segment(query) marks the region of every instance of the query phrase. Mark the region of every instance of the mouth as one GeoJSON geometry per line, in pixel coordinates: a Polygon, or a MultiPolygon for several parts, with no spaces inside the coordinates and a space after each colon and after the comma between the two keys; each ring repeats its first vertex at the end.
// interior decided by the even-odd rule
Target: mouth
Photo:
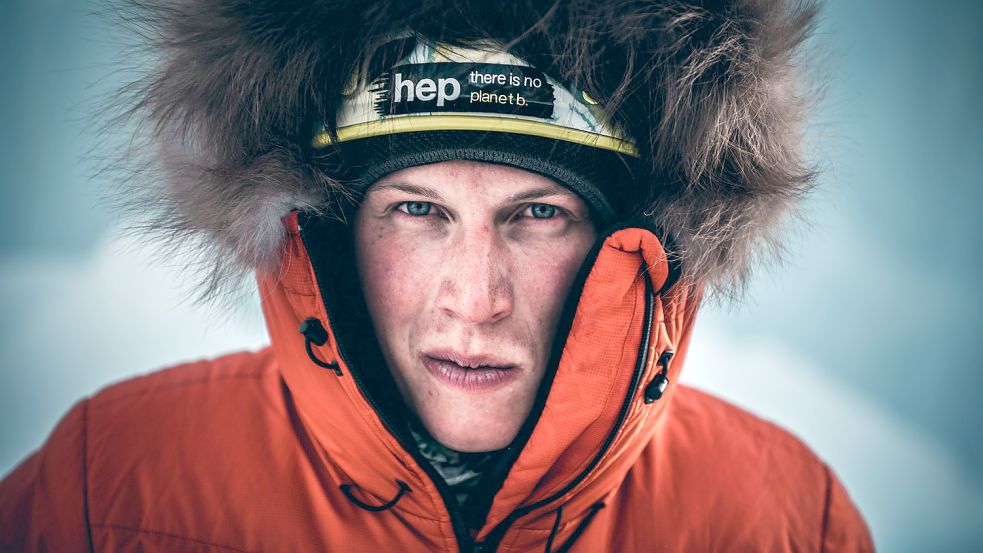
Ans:
{"type": "Polygon", "coordinates": [[[521,372],[517,365],[488,355],[462,355],[455,352],[442,350],[424,352],[420,355],[420,359],[429,372],[440,381],[453,388],[470,393],[487,393],[503,387],[517,378],[521,372]]]}

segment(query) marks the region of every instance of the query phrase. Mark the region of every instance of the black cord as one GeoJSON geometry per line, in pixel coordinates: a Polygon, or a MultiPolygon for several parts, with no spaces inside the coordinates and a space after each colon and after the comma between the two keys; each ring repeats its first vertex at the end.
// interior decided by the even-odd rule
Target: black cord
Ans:
{"type": "Polygon", "coordinates": [[[557,533],[559,528],[562,515],[562,506],[558,506],[556,510],[556,517],[550,534],[547,540],[545,549],[545,553],[552,553],[552,547],[554,539],[557,533]]]}
{"type": "Polygon", "coordinates": [[[367,511],[374,512],[381,512],[394,507],[404,494],[411,491],[406,483],[398,479],[395,480],[399,487],[399,491],[393,499],[381,505],[375,506],[364,503],[354,496],[351,491],[352,485],[348,484],[344,484],[339,487],[346,497],[348,499],[357,506],[367,511]]]}
{"type": "Polygon", "coordinates": [[[320,346],[326,343],[328,338],[328,334],[317,318],[307,318],[300,324],[299,331],[305,338],[305,348],[308,355],[312,362],[321,367],[332,370],[339,376],[343,374],[337,361],[327,363],[319,359],[313,352],[312,343],[320,346]]]}
{"type": "Polygon", "coordinates": [[[583,520],[578,525],[569,539],[561,547],[556,553],[564,553],[568,552],[575,542],[581,535],[588,525],[599,511],[605,507],[605,503],[596,503],[591,508],[591,512],[587,514],[583,520]]]}

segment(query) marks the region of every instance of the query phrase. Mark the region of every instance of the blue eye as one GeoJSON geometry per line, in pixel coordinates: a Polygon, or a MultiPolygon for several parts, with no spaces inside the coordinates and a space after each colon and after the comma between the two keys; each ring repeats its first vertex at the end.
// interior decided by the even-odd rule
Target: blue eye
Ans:
{"type": "Polygon", "coordinates": [[[546,204],[533,204],[529,206],[532,217],[538,219],[548,219],[554,217],[557,213],[558,209],[554,206],[546,204]]]}
{"type": "Polygon", "coordinates": [[[398,208],[412,216],[420,217],[428,215],[431,211],[432,205],[430,202],[423,202],[415,201],[411,202],[404,202],[398,208]]]}

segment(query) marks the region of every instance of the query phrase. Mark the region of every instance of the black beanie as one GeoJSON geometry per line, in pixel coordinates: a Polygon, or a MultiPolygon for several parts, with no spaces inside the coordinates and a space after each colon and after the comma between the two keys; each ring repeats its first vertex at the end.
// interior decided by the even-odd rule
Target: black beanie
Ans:
{"type": "Polygon", "coordinates": [[[358,196],[384,175],[408,167],[452,160],[471,160],[507,165],[544,175],[577,193],[589,206],[597,224],[603,227],[628,214],[635,189],[630,165],[636,156],[634,145],[609,123],[603,111],[587,93],[564,85],[503,50],[491,46],[481,49],[454,48],[420,38],[412,38],[409,53],[387,68],[365,68],[366,78],[355,74],[332,131],[330,125],[321,125],[313,141],[316,149],[329,150],[336,145],[337,166],[358,196]]]}

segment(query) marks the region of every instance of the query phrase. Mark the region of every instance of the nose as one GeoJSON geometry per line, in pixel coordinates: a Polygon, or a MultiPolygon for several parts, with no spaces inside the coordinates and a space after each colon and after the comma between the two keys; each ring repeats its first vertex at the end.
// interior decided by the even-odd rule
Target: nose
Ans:
{"type": "Polygon", "coordinates": [[[474,325],[495,323],[509,316],[513,308],[513,291],[509,273],[508,252],[492,227],[482,227],[469,232],[462,232],[459,240],[455,241],[439,262],[440,267],[435,267],[441,279],[437,300],[438,309],[450,316],[467,324],[474,325]]]}

